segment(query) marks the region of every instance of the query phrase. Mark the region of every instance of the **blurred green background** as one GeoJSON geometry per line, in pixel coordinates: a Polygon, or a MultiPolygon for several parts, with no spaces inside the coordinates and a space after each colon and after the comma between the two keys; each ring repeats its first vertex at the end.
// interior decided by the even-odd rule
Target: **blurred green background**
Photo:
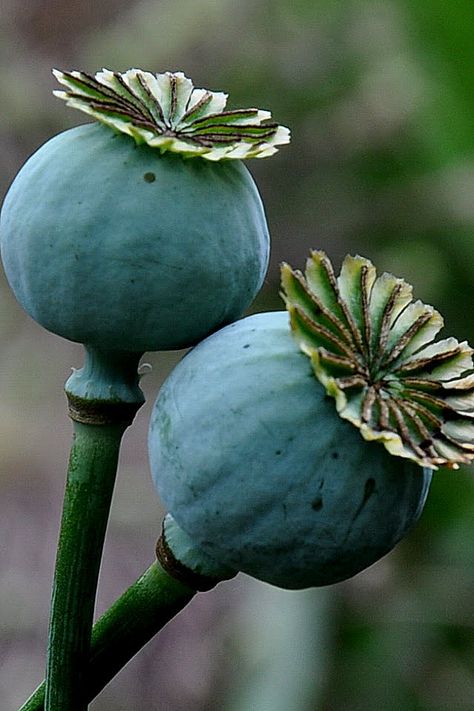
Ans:
{"type": "MultiPolygon", "coordinates": [[[[282,258],[301,268],[310,248],[323,248],[338,264],[345,252],[360,253],[415,285],[415,295],[444,313],[448,333],[473,342],[474,244],[474,7],[471,0],[291,0],[102,0],[3,0],[0,7],[0,198],[30,152],[54,134],[85,119],[52,97],[51,67],[95,71],[104,66],[122,71],[134,65],[154,71],[183,70],[197,85],[230,92],[230,105],[270,108],[278,121],[292,128],[292,144],[270,160],[249,163],[264,198],[273,240],[272,263],[267,282],[253,310],[278,309],[278,265],[282,258]]],[[[392,554],[352,580],[324,590],[285,593],[242,576],[198,598],[142,652],[91,706],[97,711],[419,711],[471,711],[474,707],[474,479],[471,471],[437,472],[425,512],[416,529],[392,554]]],[[[43,332],[17,307],[2,276],[0,288],[0,709],[15,709],[42,678],[50,585],[70,433],[62,388],[72,366],[81,366],[81,348],[43,332]]],[[[150,405],[159,384],[180,354],[150,355],[153,371],[143,382],[148,400],[125,441],[101,579],[98,608],[100,612],[150,563],[163,512],[150,484],[146,456],[146,431],[150,405]]]]}

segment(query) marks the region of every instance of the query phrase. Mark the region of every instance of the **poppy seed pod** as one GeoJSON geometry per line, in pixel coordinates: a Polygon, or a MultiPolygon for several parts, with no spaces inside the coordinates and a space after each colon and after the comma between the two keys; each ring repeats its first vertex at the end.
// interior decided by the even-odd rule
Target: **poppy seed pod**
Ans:
{"type": "Polygon", "coordinates": [[[2,209],[0,227],[2,257],[7,278],[19,302],[32,317],[50,331],[69,339],[108,350],[135,351],[174,349],[193,345],[211,332],[241,316],[260,288],[268,265],[269,237],[262,203],[252,177],[240,159],[275,152],[274,144],[289,140],[281,127],[268,122],[268,111],[223,112],[226,96],[196,89],[182,73],[157,75],[133,69],[122,75],[105,70],[93,77],[77,72],[55,74],[68,90],[58,95],[101,122],[69,129],[48,141],[23,166],[9,190],[2,209]]]}
{"type": "Polygon", "coordinates": [[[393,457],[377,443],[365,442],[355,428],[338,416],[333,404],[315,378],[308,360],[299,350],[289,331],[286,311],[254,315],[228,326],[199,345],[182,360],[165,382],[154,407],[149,436],[150,461],[154,481],[163,502],[181,528],[213,559],[283,588],[301,588],[333,583],[354,575],[388,552],[407,532],[421,512],[431,475],[414,463],[393,457]]]}
{"type": "Polygon", "coordinates": [[[305,276],[283,266],[283,286],[289,312],[264,313],[245,318],[211,336],[186,355],[164,383],[153,410],[149,436],[151,470],[157,490],[177,524],[211,559],[286,589],[331,584],[353,576],[389,552],[412,527],[422,511],[434,468],[471,462],[474,455],[472,416],[474,395],[471,350],[454,339],[431,343],[442,322],[434,309],[412,301],[408,284],[386,273],[377,279],[369,260],[347,257],[337,280],[325,254],[313,252],[305,276]]]}

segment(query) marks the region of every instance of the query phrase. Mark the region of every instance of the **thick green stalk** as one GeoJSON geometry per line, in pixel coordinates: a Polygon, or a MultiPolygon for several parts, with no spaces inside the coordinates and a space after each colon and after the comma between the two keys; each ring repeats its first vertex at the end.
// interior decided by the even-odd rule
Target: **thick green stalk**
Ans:
{"type": "MultiPolygon", "coordinates": [[[[150,567],[114,604],[98,621],[93,628],[91,648],[87,672],[84,682],[84,698],[86,702],[91,701],[118,672],[154,635],[193,598],[195,591],[173,578],[157,563],[153,563],[150,567]]],[[[45,683],[43,682],[19,711],[44,711],[45,683]]]]}
{"type": "Polygon", "coordinates": [[[124,425],[88,425],[74,422],[74,433],[65,494],[60,536],[58,546],[53,590],[48,647],[46,710],[51,711],[82,711],[88,707],[84,696],[84,682],[83,673],[88,657],[98,575],[103,545],[115,480],[120,443],[124,430],[124,425]]]}
{"type": "Polygon", "coordinates": [[[53,586],[47,660],[45,706],[46,711],[87,711],[87,701],[84,689],[84,673],[89,661],[91,634],[97,584],[103,546],[116,475],[120,444],[123,434],[143,400],[143,396],[138,387],[137,367],[139,354],[104,353],[87,348],[85,368],[75,372],[66,385],[71,417],[74,421],[74,432],[69,464],[53,586]]]}
{"type": "MultiPolygon", "coordinates": [[[[88,701],[94,698],[122,667],[175,615],[189,602],[196,592],[210,590],[219,582],[234,576],[236,572],[205,554],[177,524],[171,516],[167,515],[163,523],[162,533],[157,543],[156,552],[158,560],[128,589],[100,619],[93,628],[88,666],[84,666],[84,698],[88,701]]],[[[44,711],[45,685],[43,682],[19,711],[44,711]]]]}

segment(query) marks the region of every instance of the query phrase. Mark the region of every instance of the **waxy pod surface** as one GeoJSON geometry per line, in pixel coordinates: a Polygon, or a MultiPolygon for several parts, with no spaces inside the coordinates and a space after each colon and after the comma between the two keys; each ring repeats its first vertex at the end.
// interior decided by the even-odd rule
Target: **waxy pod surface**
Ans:
{"type": "Polygon", "coordinates": [[[199,158],[189,159],[143,145],[100,124],[87,124],[66,131],[49,140],[24,165],[11,186],[4,203],[0,221],[1,249],[5,272],[16,297],[28,313],[47,329],[68,339],[108,349],[139,351],[181,348],[194,344],[210,333],[241,316],[260,288],[268,265],[269,237],[262,203],[252,177],[241,161],[210,162],[199,158]]]}
{"type": "Polygon", "coordinates": [[[188,353],[165,381],[154,407],[149,436],[150,459],[153,479],[165,505],[178,524],[208,555],[228,566],[284,588],[300,588],[330,584],[353,576],[391,550],[417,520],[423,508],[432,474],[411,461],[390,455],[381,444],[364,441],[357,429],[337,415],[334,403],[313,375],[309,359],[300,352],[291,335],[286,311],[252,315],[217,332],[188,353]]]}

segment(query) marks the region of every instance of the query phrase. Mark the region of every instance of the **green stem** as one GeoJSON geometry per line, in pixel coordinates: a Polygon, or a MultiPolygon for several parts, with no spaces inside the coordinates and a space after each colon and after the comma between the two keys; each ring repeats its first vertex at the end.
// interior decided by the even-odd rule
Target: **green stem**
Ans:
{"type": "MultiPolygon", "coordinates": [[[[130,659],[174,616],[191,600],[197,590],[202,591],[211,590],[218,582],[234,577],[236,571],[211,558],[201,550],[168,513],[163,522],[162,532],[156,547],[157,561],[116,602],[100,619],[93,628],[88,666],[84,675],[84,697],[87,701],[93,699],[130,659]]],[[[19,711],[43,711],[45,688],[44,682],[19,711]]]]}
{"type": "Polygon", "coordinates": [[[120,444],[124,429],[123,425],[87,425],[75,422],[73,442],[70,459],[56,563],[51,610],[46,677],[47,681],[46,708],[50,711],[81,711],[88,707],[83,693],[84,688],[83,671],[88,658],[97,582],[105,533],[114,485],[120,444]]]}
{"type": "MultiPolygon", "coordinates": [[[[135,654],[171,619],[188,604],[196,592],[167,574],[158,563],[153,563],[150,567],[114,604],[98,621],[93,628],[91,649],[87,674],[84,687],[84,699],[90,702],[135,654]]],[[[45,683],[43,682],[19,711],[44,711],[45,683]]]]}
{"type": "Polygon", "coordinates": [[[139,355],[104,353],[86,348],[86,362],[83,369],[74,373],[66,385],[71,416],[74,420],[74,433],[67,478],[53,586],[47,660],[45,706],[46,711],[87,711],[87,701],[84,689],[84,672],[89,659],[92,624],[100,562],[115,481],[120,444],[124,432],[144,398],[138,387],[137,367],[139,355]]]}

